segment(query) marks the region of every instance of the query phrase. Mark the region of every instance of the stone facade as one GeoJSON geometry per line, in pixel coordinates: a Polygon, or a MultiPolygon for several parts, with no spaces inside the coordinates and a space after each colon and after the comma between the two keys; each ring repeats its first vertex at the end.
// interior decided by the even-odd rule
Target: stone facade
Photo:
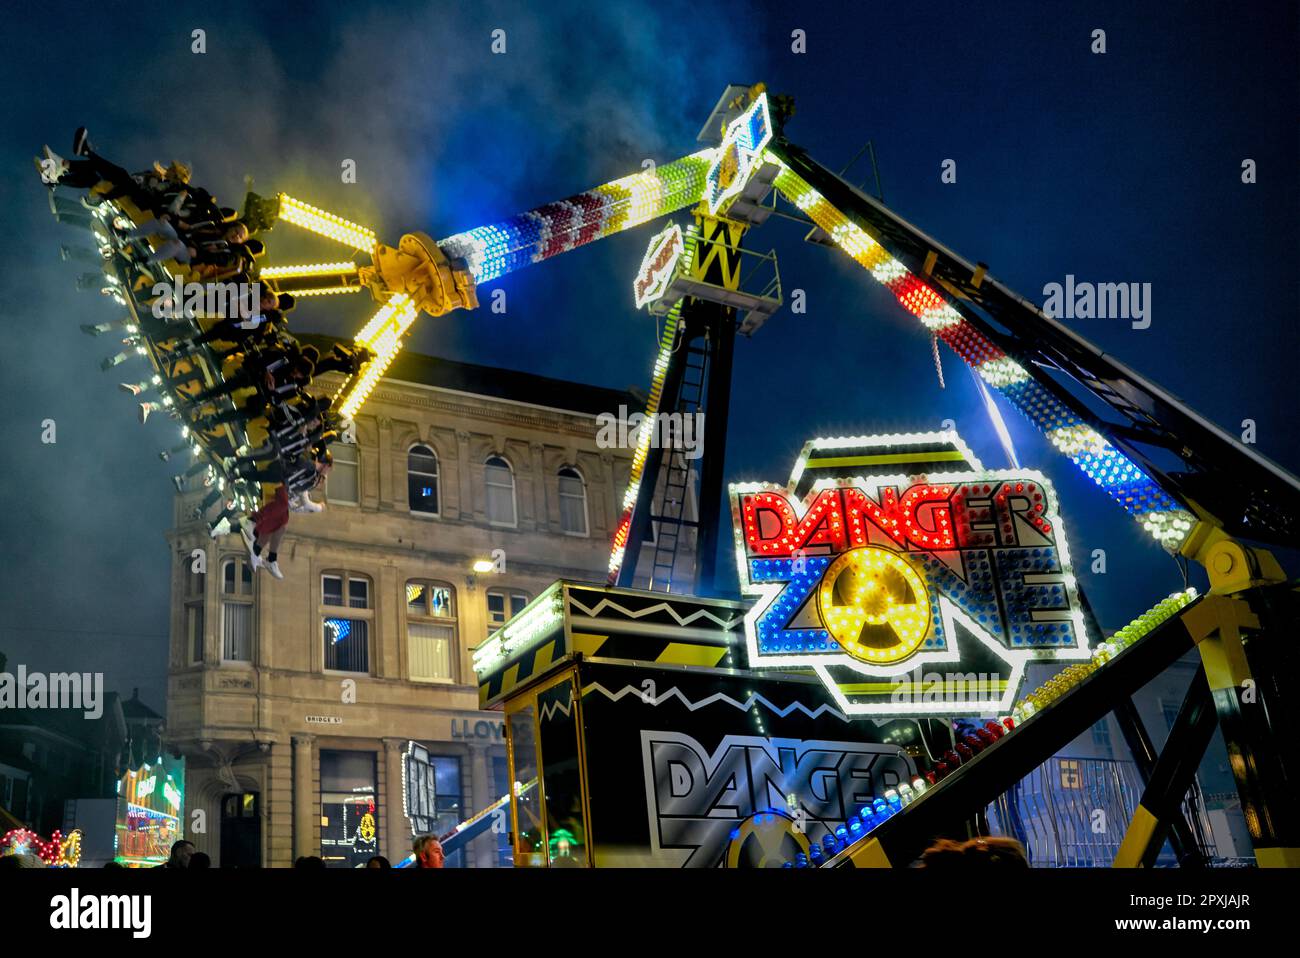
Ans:
{"type": "MultiPolygon", "coordinates": [[[[278,559],[286,578],[276,582],[264,569],[245,582],[246,551],[238,535],[212,541],[188,515],[201,490],[178,495],[170,544],[174,558],[167,730],[168,747],[186,756],[186,834],[217,863],[235,859],[288,867],[298,855],[322,855],[322,754],[358,752],[373,756],[379,852],[395,863],[409,853],[412,833],[402,805],[402,757],[409,740],[459,762],[461,786],[456,816],[463,818],[499,797],[505,748],[499,712],[479,713],[470,651],[489,635],[489,591],[501,590],[531,599],[560,577],[602,582],[630,468],[631,449],[598,449],[596,413],[641,406],[630,394],[412,356],[377,387],[355,424],[356,480],[349,478],[349,451],[338,453],[323,513],[293,516],[278,559]],[[409,593],[422,585],[450,601],[454,615],[438,621],[453,635],[448,674],[432,680],[413,679],[409,593]],[[437,455],[436,489],[437,515],[413,512],[408,497],[408,453],[419,444],[437,455]],[[516,523],[489,521],[485,464],[492,455],[505,460],[513,474],[516,523]],[[364,632],[364,668],[327,669],[328,644],[341,615],[364,632]],[[559,471],[567,466],[581,476],[585,494],[586,533],[562,528],[559,471]],[[496,556],[503,571],[474,574],[471,563],[496,556]],[[491,395],[453,387],[491,381],[491,395]],[[352,589],[365,592],[364,608],[348,608],[352,589]],[[246,820],[233,822],[229,812],[242,802],[246,820]],[[235,851],[234,830],[246,836],[243,851],[235,851]],[[202,550],[207,574],[197,574],[197,550],[202,550]]],[[[488,835],[471,845],[464,864],[482,867],[496,863],[496,837],[488,835]]],[[[640,568],[650,567],[648,545],[640,568]]]]}

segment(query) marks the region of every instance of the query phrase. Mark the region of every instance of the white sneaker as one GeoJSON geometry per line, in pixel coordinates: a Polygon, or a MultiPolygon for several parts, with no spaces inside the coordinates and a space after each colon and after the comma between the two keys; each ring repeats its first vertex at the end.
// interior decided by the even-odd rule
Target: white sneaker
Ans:
{"type": "Polygon", "coordinates": [[[282,580],[285,576],[278,566],[278,561],[271,561],[263,563],[270,574],[278,580],[282,580]]]}
{"type": "Polygon", "coordinates": [[[290,511],[298,513],[317,513],[322,512],[324,508],[323,504],[312,501],[307,493],[300,493],[290,500],[290,511]]]}
{"type": "Polygon", "coordinates": [[[57,185],[60,172],[60,168],[56,164],[38,158],[33,158],[42,184],[48,186],[53,186],[57,185]]]}
{"type": "Polygon", "coordinates": [[[228,517],[222,516],[218,522],[210,528],[210,537],[214,539],[227,534],[231,531],[228,517]]]}
{"type": "Polygon", "coordinates": [[[139,419],[142,425],[146,423],[150,414],[159,408],[159,404],[151,402],[140,402],[139,419]]]}
{"type": "MultiPolygon", "coordinates": [[[[52,182],[56,182],[61,175],[70,169],[68,161],[56,153],[46,144],[43,149],[46,159],[52,161],[54,165],[54,177],[52,182]]],[[[46,177],[43,172],[42,180],[46,180],[46,177]]],[[[43,169],[48,169],[48,166],[43,165],[43,169]]]]}
{"type": "Polygon", "coordinates": [[[239,531],[245,543],[249,558],[249,565],[251,572],[256,572],[261,566],[263,562],[260,556],[255,553],[254,549],[255,541],[254,536],[242,522],[239,531]]]}

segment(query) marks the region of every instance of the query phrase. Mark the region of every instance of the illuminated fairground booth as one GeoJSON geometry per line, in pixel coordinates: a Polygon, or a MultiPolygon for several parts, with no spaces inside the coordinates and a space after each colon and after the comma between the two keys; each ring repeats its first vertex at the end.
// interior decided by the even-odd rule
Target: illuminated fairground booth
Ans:
{"type": "MultiPolygon", "coordinates": [[[[1098,648],[1071,569],[1069,549],[1051,483],[1033,470],[986,470],[954,433],[817,440],[807,443],[787,484],[743,484],[730,487],[743,602],[559,582],[535,600],[474,654],[482,705],[505,711],[512,779],[541,785],[518,793],[511,805],[516,864],[562,866],[699,866],[816,865],[830,859],[938,787],[1000,740],[1013,737],[1045,693],[1024,697],[1026,666],[1035,661],[1072,662],[1085,671],[1122,652],[1114,641],[1098,648]],[[917,719],[974,717],[960,738],[944,723],[917,719]]],[[[1181,594],[1170,599],[1166,612],[1191,600],[1181,594]]],[[[1128,634],[1159,618],[1160,609],[1128,634]]]]}
{"type": "Polygon", "coordinates": [[[115,848],[115,860],[129,867],[154,867],[168,860],[172,843],[184,837],[182,820],[184,801],[184,760],[164,756],[135,770],[125,772],[118,784],[115,848]]]}

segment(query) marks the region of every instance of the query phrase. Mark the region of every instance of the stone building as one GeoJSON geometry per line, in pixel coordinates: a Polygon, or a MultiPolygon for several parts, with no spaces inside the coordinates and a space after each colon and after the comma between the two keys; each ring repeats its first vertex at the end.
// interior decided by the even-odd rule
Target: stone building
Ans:
{"type": "MultiPolygon", "coordinates": [[[[279,556],[284,581],[251,571],[239,536],[211,540],[188,515],[201,490],[179,494],[169,543],[174,556],[167,724],[168,748],[186,758],[186,834],[218,864],[289,866],[298,855],[321,855],[334,865],[355,864],[378,852],[396,863],[410,852],[412,829],[403,809],[404,757],[411,741],[426,749],[436,782],[437,831],[444,830],[500,797],[508,788],[501,715],[479,712],[470,651],[560,576],[602,582],[631,463],[631,450],[598,448],[596,415],[644,405],[630,393],[403,353],[369,399],[355,426],[355,445],[337,444],[322,514],[294,515],[279,556]],[[197,571],[196,550],[204,550],[205,571],[197,571]]],[[[485,867],[509,861],[505,835],[488,833],[447,864],[485,867]]]]}

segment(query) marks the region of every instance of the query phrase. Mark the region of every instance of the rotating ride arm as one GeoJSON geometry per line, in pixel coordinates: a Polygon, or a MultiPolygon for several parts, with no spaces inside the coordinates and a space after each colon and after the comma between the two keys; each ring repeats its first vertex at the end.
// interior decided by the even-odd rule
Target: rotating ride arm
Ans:
{"type": "Polygon", "coordinates": [[[714,151],[705,150],[508,218],[435,241],[423,232],[404,235],[395,248],[379,243],[375,232],[281,193],[276,202],[263,201],[267,223],[285,221],[369,255],[368,267],[345,262],[267,269],[263,274],[297,296],[349,292],[367,288],[382,307],[355,338],[376,356],[340,389],[340,414],[353,417],[401,349],[403,338],[420,313],[438,317],[458,308],[472,309],[477,306],[477,285],[697,203],[704,196],[707,170],[714,151]]]}
{"type": "Polygon", "coordinates": [[[774,186],[828,235],[832,241],[891,290],[906,308],[1047,435],[1048,439],[1167,549],[1204,562],[1212,573],[1238,585],[1282,579],[1281,571],[1266,553],[1253,553],[1227,540],[1231,534],[1271,543],[1294,543],[1300,531],[1300,482],[1279,467],[1251,451],[1155,385],[1107,355],[986,274],[984,265],[973,266],[812,159],[800,148],[779,137],[766,149],[765,158],[779,166],[774,186]],[[1106,423],[1065,386],[1064,376],[1124,418],[1122,423],[1106,423]],[[1155,458],[1163,454],[1180,462],[1186,471],[1162,469],[1155,458]]]}

